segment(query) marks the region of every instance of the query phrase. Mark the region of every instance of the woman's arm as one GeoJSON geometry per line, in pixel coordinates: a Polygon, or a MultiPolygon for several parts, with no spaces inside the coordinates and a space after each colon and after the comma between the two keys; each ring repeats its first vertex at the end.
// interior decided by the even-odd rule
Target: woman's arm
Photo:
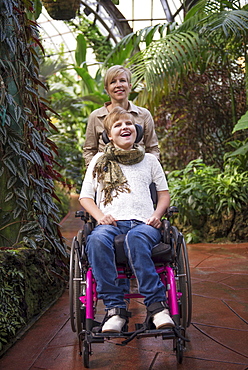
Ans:
{"type": "Polygon", "coordinates": [[[94,155],[98,152],[99,138],[97,134],[96,127],[97,123],[98,124],[95,111],[93,111],[89,116],[86,130],[85,141],[83,151],[83,155],[87,168],[89,164],[94,155]]]}
{"type": "Polygon", "coordinates": [[[145,151],[154,155],[158,160],[160,157],[160,151],[158,145],[158,139],[155,130],[154,121],[150,112],[146,110],[147,114],[145,114],[144,119],[144,139],[145,151]]]}

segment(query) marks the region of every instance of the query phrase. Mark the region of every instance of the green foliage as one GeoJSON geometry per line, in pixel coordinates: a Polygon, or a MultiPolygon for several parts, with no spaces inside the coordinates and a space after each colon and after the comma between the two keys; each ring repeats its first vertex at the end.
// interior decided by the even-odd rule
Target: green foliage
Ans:
{"type": "Polygon", "coordinates": [[[70,188],[61,185],[61,183],[55,183],[55,186],[56,194],[59,200],[55,200],[55,204],[57,205],[59,211],[58,212],[60,220],[62,220],[68,213],[70,209],[70,188]]]}
{"type": "MultiPolygon", "coordinates": [[[[34,8],[34,18],[37,19],[38,19],[41,13],[42,9],[42,5],[41,0],[33,0],[34,8]]],[[[29,16],[29,18],[32,18],[33,14],[32,12],[29,16]]]]}
{"type": "Polygon", "coordinates": [[[232,172],[236,172],[236,171],[240,173],[248,171],[248,138],[243,141],[237,140],[236,140],[228,142],[229,145],[232,149],[232,151],[225,153],[224,157],[225,169],[227,171],[232,172]]]}
{"type": "Polygon", "coordinates": [[[0,353],[3,348],[9,341],[9,339],[14,337],[20,328],[24,326],[26,322],[22,315],[21,304],[23,300],[25,284],[24,276],[18,265],[14,266],[10,268],[9,264],[6,264],[1,261],[0,276],[0,300],[1,304],[0,315],[0,325],[1,329],[0,334],[0,353]]]}
{"type": "Polygon", "coordinates": [[[20,248],[15,250],[0,251],[0,345],[0,353],[11,344],[21,330],[36,316],[43,310],[47,308],[63,291],[66,283],[64,268],[58,260],[44,249],[40,249],[34,250],[26,248],[20,248]]]}
{"type": "MultiPolygon", "coordinates": [[[[136,85],[143,84],[143,90],[139,94],[138,101],[141,106],[146,101],[151,106],[153,106],[155,98],[167,94],[175,90],[175,86],[191,71],[203,73],[210,66],[216,66],[217,63],[225,69],[229,70],[230,63],[241,56],[246,58],[246,44],[248,28],[248,13],[246,8],[241,8],[239,0],[230,2],[222,0],[208,0],[204,1],[200,1],[191,9],[182,25],[173,28],[173,24],[167,27],[167,33],[157,40],[150,42],[146,49],[142,50],[129,59],[127,64],[133,72],[134,76],[134,81],[136,85]]],[[[131,42],[135,44],[136,38],[130,38],[131,42]]],[[[119,53],[119,45],[116,49],[119,53]]],[[[112,54],[116,53],[114,48],[112,54]]]]}
{"type": "MultiPolygon", "coordinates": [[[[75,31],[81,33],[77,36],[80,38],[86,43],[88,47],[92,49],[98,62],[104,62],[108,56],[112,49],[111,43],[108,37],[101,34],[100,30],[95,23],[89,20],[82,15],[80,15],[80,24],[76,24],[72,21],[68,22],[71,28],[75,31]]],[[[76,63],[80,66],[82,63],[76,63]]],[[[76,55],[77,57],[77,50],[76,55]]]]}
{"type": "Polygon", "coordinates": [[[0,223],[0,235],[1,247],[9,247],[23,245],[34,248],[42,245],[57,252],[65,258],[68,256],[66,252],[58,225],[58,209],[54,202],[56,198],[54,181],[61,181],[61,174],[54,169],[54,156],[57,152],[57,147],[48,137],[49,129],[54,128],[47,114],[48,108],[46,100],[40,97],[38,87],[46,88],[39,78],[39,57],[40,44],[36,24],[28,18],[27,11],[31,11],[30,2],[3,0],[0,4],[0,31],[1,35],[0,54],[1,75],[0,108],[1,123],[0,128],[0,171],[1,175],[0,179],[1,189],[0,202],[1,206],[0,223]]]}
{"type": "Polygon", "coordinates": [[[55,142],[58,147],[58,163],[57,167],[63,177],[66,178],[67,183],[67,187],[64,187],[64,191],[71,189],[75,190],[79,190],[81,186],[82,180],[82,176],[84,172],[83,159],[82,154],[82,150],[79,145],[77,134],[75,128],[67,123],[67,126],[62,120],[56,124],[57,129],[58,127],[59,133],[55,132],[50,138],[55,142]]]}
{"type": "MultiPolygon", "coordinates": [[[[204,236],[212,226],[212,222],[218,225],[215,227],[220,229],[222,224],[225,224],[225,218],[229,218],[230,227],[227,227],[222,236],[227,238],[230,232],[233,238],[237,237],[237,229],[235,236],[233,230],[237,216],[241,224],[237,227],[245,229],[248,198],[248,173],[247,169],[248,155],[235,152],[237,154],[230,153],[226,156],[225,161],[224,172],[211,166],[206,166],[201,159],[191,161],[184,170],[172,171],[168,176],[169,186],[171,195],[172,203],[178,205],[179,211],[178,222],[183,225],[188,234],[188,241],[193,242],[203,240],[204,236]],[[242,213],[244,217],[240,219],[242,213]]],[[[241,240],[243,240],[245,233],[239,233],[242,234],[241,240]]],[[[230,145],[234,146],[233,141],[230,145]]]]}
{"type": "MultiPolygon", "coordinates": [[[[232,136],[233,125],[232,108],[232,98],[230,94],[230,88],[232,88],[235,105],[235,115],[238,119],[246,110],[246,91],[244,83],[244,75],[240,67],[233,65],[231,71],[231,77],[228,71],[221,69],[219,65],[209,68],[202,74],[198,73],[190,73],[183,81],[182,85],[178,87],[178,90],[170,93],[170,95],[163,98],[154,120],[157,133],[159,138],[162,162],[167,171],[184,168],[191,160],[202,157],[204,164],[217,166],[223,170],[223,158],[224,154],[228,149],[228,142],[232,136]]],[[[242,139],[245,135],[241,131],[236,134],[236,139],[242,139]]]]}
{"type": "Polygon", "coordinates": [[[41,66],[41,74],[49,87],[49,91],[46,93],[45,97],[50,100],[50,104],[55,112],[59,112],[59,116],[52,116],[51,120],[56,130],[51,130],[51,134],[50,138],[58,147],[55,167],[66,180],[67,185],[79,191],[85,169],[82,153],[82,149],[88,116],[95,109],[101,106],[108,100],[108,96],[104,91],[103,79],[99,69],[93,78],[88,69],[86,61],[86,53],[87,45],[82,34],[77,37],[76,59],[77,65],[73,66],[73,70],[77,73],[77,79],[69,68],[65,68],[66,63],[62,52],[56,63],[50,60],[45,60],[41,66]]]}
{"type": "Polygon", "coordinates": [[[149,26],[135,32],[129,34],[123,37],[122,39],[113,49],[107,56],[104,62],[104,66],[107,67],[117,64],[126,64],[129,58],[134,55],[142,48],[146,47],[150,45],[152,41],[156,40],[158,38],[162,38],[166,33],[170,33],[172,25],[167,24],[160,24],[153,26],[149,26]]]}
{"type": "Polygon", "coordinates": [[[211,207],[206,189],[206,184],[214,178],[216,178],[220,171],[212,166],[206,166],[201,159],[191,161],[183,170],[176,170],[169,173],[168,178],[169,185],[171,196],[171,202],[173,205],[176,201],[176,204],[179,208],[179,221],[185,225],[191,225],[193,229],[199,229],[206,220],[207,215],[211,213],[211,207]]]}
{"type": "Polygon", "coordinates": [[[248,110],[240,119],[234,127],[233,132],[234,133],[241,130],[248,129],[248,110]]]}

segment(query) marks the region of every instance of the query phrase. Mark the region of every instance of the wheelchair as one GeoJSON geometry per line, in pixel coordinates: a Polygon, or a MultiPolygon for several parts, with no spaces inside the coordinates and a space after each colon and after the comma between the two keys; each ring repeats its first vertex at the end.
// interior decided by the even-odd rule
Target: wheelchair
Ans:
{"type": "MultiPolygon", "coordinates": [[[[152,337],[160,337],[164,340],[172,340],[173,344],[173,349],[176,354],[177,361],[180,365],[183,360],[183,356],[186,344],[190,340],[186,338],[186,329],[191,325],[192,305],[191,284],[189,263],[186,243],[182,234],[175,226],[171,225],[170,218],[178,211],[177,207],[168,207],[165,217],[162,222],[161,238],[161,242],[153,248],[152,257],[154,264],[162,282],[166,288],[166,295],[165,300],[168,305],[171,316],[175,324],[175,328],[157,329],[144,323],[139,324],[135,324],[135,331],[129,333],[127,325],[125,331],[120,333],[103,333],[98,330],[100,322],[96,321],[96,312],[98,299],[96,289],[96,283],[85,253],[85,246],[87,237],[95,225],[95,220],[83,211],[77,211],[75,216],[82,219],[83,227],[73,239],[71,248],[70,259],[69,294],[70,314],[71,330],[77,334],[79,341],[79,351],[82,356],[83,364],[85,368],[89,368],[93,344],[102,343],[108,339],[123,338],[122,346],[126,344],[135,338],[152,337]]],[[[123,244],[125,235],[118,235],[115,240],[116,264],[119,278],[136,279],[131,270],[124,252],[123,244]]],[[[138,293],[125,294],[125,299],[140,298],[144,298],[138,293]]]]}

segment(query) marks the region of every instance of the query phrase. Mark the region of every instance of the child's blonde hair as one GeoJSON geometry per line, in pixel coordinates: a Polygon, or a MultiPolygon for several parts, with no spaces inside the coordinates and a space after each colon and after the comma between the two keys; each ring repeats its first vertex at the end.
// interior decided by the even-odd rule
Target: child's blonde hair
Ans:
{"type": "Polygon", "coordinates": [[[104,124],[104,129],[106,130],[107,134],[109,134],[114,123],[120,119],[121,117],[125,117],[128,118],[135,126],[135,121],[133,115],[121,107],[119,106],[117,106],[106,116],[103,122],[104,124]]]}

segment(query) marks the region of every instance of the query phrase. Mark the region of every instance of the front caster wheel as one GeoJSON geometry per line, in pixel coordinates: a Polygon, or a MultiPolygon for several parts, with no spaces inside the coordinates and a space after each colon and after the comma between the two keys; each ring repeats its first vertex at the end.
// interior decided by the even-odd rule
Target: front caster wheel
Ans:
{"type": "Polygon", "coordinates": [[[83,363],[85,368],[89,368],[89,364],[90,348],[89,343],[86,341],[84,341],[83,348],[83,363]]]}
{"type": "Polygon", "coordinates": [[[177,362],[180,364],[182,364],[183,359],[183,355],[184,347],[182,343],[182,340],[179,338],[176,343],[176,352],[177,362]]]}

